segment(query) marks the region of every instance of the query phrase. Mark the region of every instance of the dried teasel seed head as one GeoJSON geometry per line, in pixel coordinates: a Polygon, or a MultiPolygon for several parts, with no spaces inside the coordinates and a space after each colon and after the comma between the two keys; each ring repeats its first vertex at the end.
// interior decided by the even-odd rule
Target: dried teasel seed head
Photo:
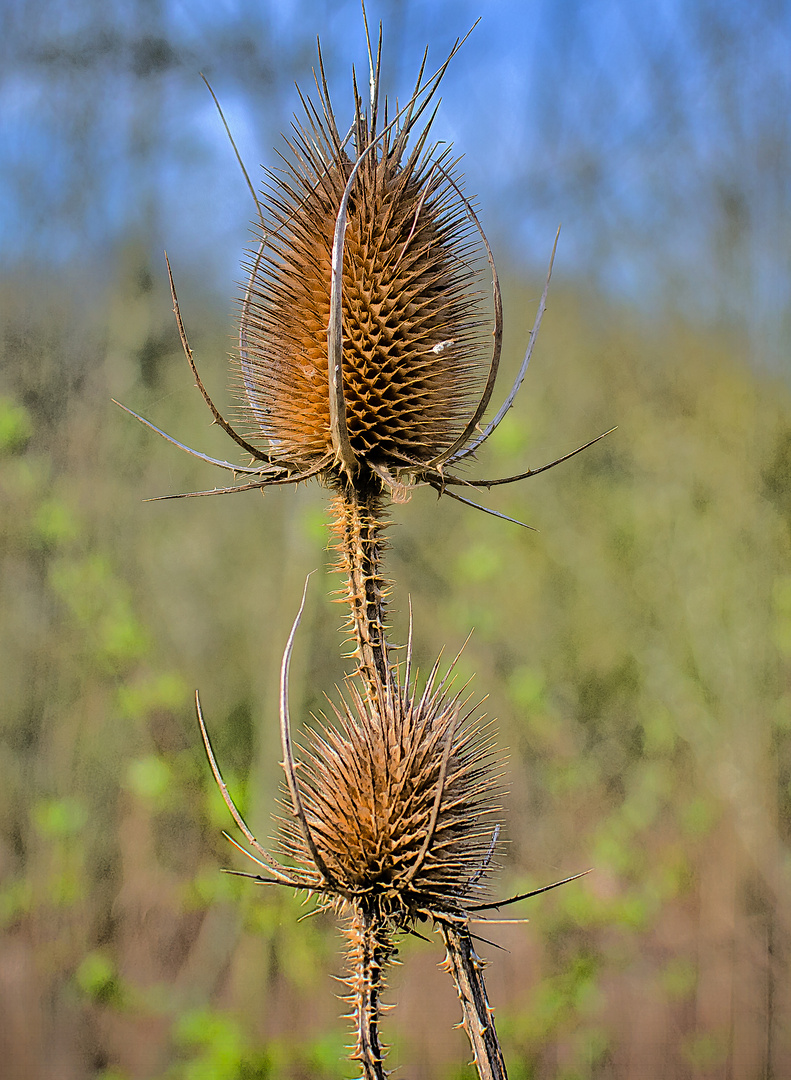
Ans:
{"type": "Polygon", "coordinates": [[[325,479],[332,480],[339,453],[332,433],[331,392],[328,388],[328,327],[330,323],[333,243],[345,191],[348,201],[341,281],[342,395],[350,456],[366,475],[384,468],[391,475],[432,461],[455,444],[481,399],[491,350],[491,315],[481,289],[481,237],[455,177],[450,149],[426,148],[431,120],[419,131],[417,122],[444,72],[422,83],[422,67],[416,95],[394,124],[388,124],[386,100],[381,133],[378,129],[378,62],[372,70],[370,106],[365,112],[356,88],[353,124],[347,139],[340,136],[321,69],[318,107],[304,97],[305,120],[296,122],[280,172],[271,172],[261,203],[260,242],[250,257],[248,282],[242,301],[238,377],[249,440],[267,440],[269,460],[282,461],[301,473],[326,462],[325,479]]]}
{"type": "Polygon", "coordinates": [[[452,696],[447,677],[437,684],[437,665],[420,697],[393,679],[375,702],[364,696],[353,679],[347,681],[348,697],[332,707],[333,717],[311,731],[297,770],[305,823],[284,819],[283,850],[312,876],[319,870],[316,880],[330,878],[325,894],[375,913],[383,924],[402,929],[417,919],[463,916],[469,906],[480,899],[499,834],[501,764],[494,750],[492,732],[461,692],[452,696]],[[306,841],[305,825],[310,839],[311,851],[306,841]]]}
{"type": "Polygon", "coordinates": [[[126,406],[120,407],[173,444],[236,477],[233,485],[163,497],[176,498],[222,494],[318,479],[348,495],[406,501],[414,487],[426,485],[466,505],[520,525],[524,524],[453,490],[511,484],[546,471],[586,449],[609,431],[540,467],[493,479],[467,479],[454,471],[486,442],[510,410],[526,375],[544,313],[557,240],[525,354],[511,388],[492,419],[483,422],[498,378],[503,328],[501,293],[494,258],[477,216],[456,179],[449,149],[426,148],[432,116],[419,131],[419,120],[462,40],[434,75],[424,80],[425,56],[413,96],[388,124],[386,99],[382,127],[378,130],[381,29],[376,63],[369,43],[371,90],[369,111],[364,111],[355,83],[355,114],[349,133],[342,140],[333,114],[319,51],[318,109],[304,97],[306,121],[296,126],[280,173],[272,173],[261,203],[244,171],[259,212],[259,242],[249,259],[247,286],[243,292],[236,377],[244,434],[224,418],[205,388],[189,344],[169,263],[171,293],[182,346],[197,386],[215,421],[254,461],[242,466],[193,450],[126,406]],[[491,276],[491,328],[481,285],[484,254],[491,276]]]}

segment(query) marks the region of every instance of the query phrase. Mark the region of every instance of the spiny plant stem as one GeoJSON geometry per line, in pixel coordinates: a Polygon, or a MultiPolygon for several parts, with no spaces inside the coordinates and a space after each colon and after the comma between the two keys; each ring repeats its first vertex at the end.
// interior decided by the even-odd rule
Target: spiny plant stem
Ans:
{"type": "MultiPolygon", "coordinates": [[[[349,484],[339,491],[331,506],[338,558],[336,569],[343,574],[345,588],[342,597],[349,605],[349,625],[353,635],[358,671],[370,703],[381,703],[383,690],[389,686],[391,676],[385,632],[385,605],[387,590],[380,570],[384,549],[381,494],[349,484]]],[[[348,950],[350,997],[356,1042],[350,1057],[360,1063],[363,1080],[385,1080],[384,1055],[379,1039],[379,1028],[384,971],[393,953],[390,935],[379,912],[356,902],[348,932],[348,950]]]]}
{"type": "MultiPolygon", "coordinates": [[[[381,514],[382,496],[350,485],[340,490],[331,504],[338,557],[336,567],[344,576],[346,588],[342,598],[348,602],[359,674],[370,702],[378,705],[392,678],[385,634],[385,602],[387,590],[381,571],[384,548],[381,514]]],[[[378,1037],[382,973],[393,952],[385,924],[377,914],[356,905],[348,934],[352,1014],[356,1030],[356,1047],[351,1057],[361,1062],[364,1080],[384,1080],[383,1056],[378,1037]]],[[[472,1047],[479,1080],[508,1080],[483,977],[483,961],[476,955],[467,925],[437,920],[447,951],[444,968],[451,974],[462,1006],[463,1023],[472,1047]]]]}
{"type": "Polygon", "coordinates": [[[462,1006],[462,1023],[471,1044],[480,1080],[507,1080],[506,1067],[495,1029],[492,1009],[489,1004],[483,977],[483,962],[475,952],[467,926],[442,921],[437,925],[446,945],[447,953],[443,968],[452,974],[462,1006]]]}
{"type": "Polygon", "coordinates": [[[390,936],[378,912],[367,910],[360,904],[355,904],[350,925],[345,932],[349,940],[348,959],[350,970],[348,981],[351,991],[347,999],[351,1003],[356,1042],[349,1057],[360,1062],[363,1080],[386,1080],[387,1074],[383,1067],[384,1054],[379,1039],[379,1015],[382,1008],[381,995],[384,985],[384,970],[393,952],[390,936]]]}
{"type": "Polygon", "coordinates": [[[355,644],[353,655],[357,660],[359,672],[370,700],[377,702],[381,687],[387,687],[390,680],[390,671],[385,633],[385,607],[388,590],[380,570],[385,544],[382,535],[382,498],[378,493],[361,491],[349,485],[336,495],[331,506],[338,558],[336,569],[344,576],[345,586],[341,599],[349,604],[349,624],[355,644]]]}

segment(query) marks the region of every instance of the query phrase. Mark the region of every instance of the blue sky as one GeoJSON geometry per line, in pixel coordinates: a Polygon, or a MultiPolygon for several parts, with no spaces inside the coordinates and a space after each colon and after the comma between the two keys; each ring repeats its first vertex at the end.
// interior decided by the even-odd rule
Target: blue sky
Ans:
{"type": "MultiPolygon", "coordinates": [[[[623,0],[495,0],[489,3],[389,0],[368,5],[369,21],[384,20],[384,84],[391,97],[409,95],[425,44],[435,65],[480,16],[480,22],[446,75],[435,137],[453,142],[501,259],[534,269],[544,264],[558,223],[563,223],[559,270],[644,305],[676,303],[706,317],[774,325],[775,353],[788,319],[791,183],[791,12],[787,3],[764,0],[665,0],[649,5],[623,0]]],[[[199,76],[202,70],[212,81],[252,175],[277,162],[274,150],[299,104],[292,80],[310,90],[316,33],[320,33],[336,112],[342,117],[351,111],[351,64],[364,79],[367,62],[358,2],[155,0],[9,0],[0,14],[0,166],[0,249],[6,262],[98,262],[140,229],[154,252],[167,247],[176,260],[199,268],[202,280],[226,296],[235,281],[253,207],[210,97],[199,76]]]]}

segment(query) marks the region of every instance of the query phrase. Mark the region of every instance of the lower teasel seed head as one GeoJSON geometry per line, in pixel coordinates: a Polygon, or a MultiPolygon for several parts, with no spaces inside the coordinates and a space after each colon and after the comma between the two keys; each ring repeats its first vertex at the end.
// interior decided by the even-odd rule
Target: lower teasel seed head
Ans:
{"type": "Polygon", "coordinates": [[[384,1080],[384,1052],[378,1036],[386,967],[394,955],[393,935],[425,920],[466,926],[470,910],[480,898],[499,836],[500,767],[489,728],[461,692],[451,695],[449,673],[437,684],[438,661],[420,697],[409,681],[410,657],[408,648],[404,684],[398,668],[383,680],[347,678],[347,696],[331,706],[332,718],[311,729],[299,765],[293,765],[288,740],[284,738],[285,762],[294,816],[283,820],[282,848],[327,906],[334,906],[346,920],[348,996],[356,1036],[351,1056],[361,1064],[363,1080],[384,1080]]]}
{"type": "MultiPolygon", "coordinates": [[[[437,660],[420,695],[411,676],[411,625],[404,667],[386,665],[383,679],[370,672],[346,679],[347,694],[330,706],[331,719],[325,717],[308,731],[300,761],[295,763],[291,738],[288,696],[290,658],[305,604],[307,585],[282,658],[280,688],[280,729],[287,788],[281,845],[291,867],[269,855],[253,836],[229,794],[214,757],[196,694],[198,718],[212,770],[229,811],[256,854],[250,856],[267,874],[246,874],[265,884],[277,884],[313,893],[323,908],[334,907],[346,922],[349,1002],[356,1029],[352,1057],[361,1063],[364,1080],[385,1080],[379,1029],[385,971],[394,954],[394,937],[399,931],[414,932],[417,922],[433,921],[447,942],[469,942],[469,921],[492,904],[480,902],[499,837],[502,762],[495,749],[491,727],[463,689],[453,694],[452,674],[459,656],[440,680],[437,660]]],[[[460,953],[462,968],[481,1001],[486,997],[482,980],[460,953]]]]}
{"type": "Polygon", "coordinates": [[[419,698],[398,683],[395,673],[373,701],[353,679],[347,680],[348,696],[331,705],[332,717],[311,730],[297,770],[305,825],[291,817],[284,822],[283,850],[314,880],[326,897],[364,909],[395,929],[407,929],[417,920],[444,916],[459,917],[481,896],[484,875],[490,868],[499,831],[501,765],[495,751],[491,730],[460,692],[451,696],[447,676],[437,685],[437,665],[419,698]],[[305,835],[305,826],[321,862],[319,867],[305,835]]]}

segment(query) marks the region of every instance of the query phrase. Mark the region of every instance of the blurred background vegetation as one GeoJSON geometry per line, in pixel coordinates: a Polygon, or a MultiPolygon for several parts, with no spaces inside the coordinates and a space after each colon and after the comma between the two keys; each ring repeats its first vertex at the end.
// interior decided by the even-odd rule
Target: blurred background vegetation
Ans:
{"type": "MultiPolygon", "coordinates": [[[[495,888],[502,896],[593,866],[585,879],[524,906],[531,924],[488,929],[489,984],[512,1078],[745,1078],[788,1076],[791,1059],[791,403],[788,356],[791,270],[791,12],[783,0],[493,3],[448,75],[436,136],[455,139],[507,281],[505,382],[521,359],[557,220],[564,220],[558,277],[523,397],[480,462],[479,476],[538,466],[616,423],[619,430],[580,458],[517,488],[492,493],[490,504],[539,528],[531,533],[421,492],[392,514],[393,637],[404,637],[407,595],[415,608],[416,656],[426,670],[444,645],[451,656],[474,626],[462,663],[497,722],[508,756],[507,851],[495,888]]],[[[235,282],[253,208],[198,71],[211,77],[250,168],[267,163],[296,103],[293,78],[309,89],[315,34],[321,33],[337,113],[350,111],[350,63],[366,67],[357,3],[7,0],[0,12],[2,130],[0,318],[0,1061],[12,1080],[343,1078],[346,1033],[330,975],[340,973],[339,933],[329,917],[305,920],[299,900],[220,874],[220,866],[247,867],[220,835],[230,821],[209,777],[191,707],[197,685],[229,784],[259,838],[270,838],[280,773],[275,708],[277,666],[305,574],[318,566],[293,665],[293,714],[307,719],[342,676],[322,489],[143,504],[147,497],[214,486],[217,477],[110,405],[115,396],[192,445],[225,458],[231,451],[207,416],[180,353],[160,251],[168,246],[192,343],[211,391],[224,402],[235,282]]],[[[434,945],[406,939],[391,983],[390,1064],[416,1080],[472,1077],[454,994],[434,945]]],[[[404,98],[427,41],[437,62],[480,13],[475,4],[389,0],[368,11],[385,22],[386,84],[404,98]]]]}

